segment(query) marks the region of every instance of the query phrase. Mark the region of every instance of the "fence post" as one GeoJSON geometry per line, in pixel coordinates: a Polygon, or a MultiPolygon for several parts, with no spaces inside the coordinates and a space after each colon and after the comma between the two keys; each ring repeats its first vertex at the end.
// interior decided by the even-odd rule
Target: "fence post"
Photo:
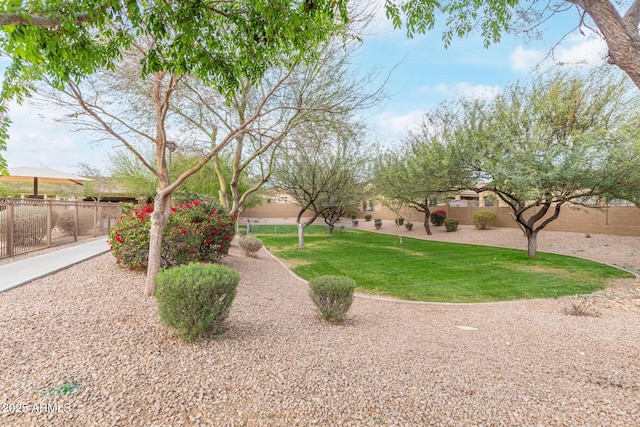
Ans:
{"type": "Polygon", "coordinates": [[[99,205],[98,207],[98,201],[94,201],[94,206],[93,225],[93,237],[96,237],[97,235],[97,223],[99,215],[98,214],[99,205]]]}
{"type": "Polygon", "coordinates": [[[47,239],[47,248],[50,248],[52,244],[52,230],[53,226],[52,221],[52,203],[51,199],[50,199],[45,200],[45,201],[47,205],[47,235],[46,233],[47,239]]]}
{"type": "Polygon", "coordinates": [[[11,198],[7,198],[7,204],[6,211],[7,209],[6,220],[7,221],[6,228],[6,238],[7,256],[11,257],[14,253],[14,244],[13,240],[14,228],[14,200],[11,196],[11,198]]]}
{"type": "Polygon", "coordinates": [[[77,242],[78,238],[79,224],[79,203],[77,199],[76,198],[74,205],[75,205],[74,214],[74,242],[77,242]]]}
{"type": "Polygon", "coordinates": [[[109,200],[108,204],[109,203],[107,219],[107,234],[109,231],[111,226],[111,222],[112,210],[111,202],[109,200]]]}

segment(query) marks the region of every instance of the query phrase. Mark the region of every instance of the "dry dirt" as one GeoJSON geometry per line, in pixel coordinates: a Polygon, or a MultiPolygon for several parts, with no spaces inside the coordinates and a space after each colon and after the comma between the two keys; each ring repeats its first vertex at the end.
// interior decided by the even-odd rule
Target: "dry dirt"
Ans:
{"type": "MultiPolygon", "coordinates": [[[[234,246],[222,263],[237,270],[242,277],[224,339],[186,345],[176,341],[173,332],[159,323],[154,299],[142,296],[144,276],[117,268],[109,253],[0,295],[0,426],[306,426],[313,425],[330,426],[640,426],[640,318],[630,292],[639,287],[635,280],[620,281],[610,295],[593,298],[601,317],[566,316],[567,299],[522,301],[475,305],[416,304],[356,297],[346,325],[334,326],[319,321],[307,296],[307,286],[262,249],[257,258],[247,258],[234,246]],[[628,292],[623,303],[615,302],[623,292],[628,292]]],[[[542,232],[539,250],[563,253],[610,263],[640,267],[637,251],[640,239],[634,238],[542,232]]],[[[523,248],[525,243],[518,230],[498,229],[483,231],[465,227],[452,234],[436,229],[433,238],[523,248]]],[[[415,229],[407,235],[424,236],[424,230],[415,229]]],[[[393,224],[385,224],[382,231],[395,231],[393,224]]],[[[373,226],[361,221],[361,228],[373,226]]]]}

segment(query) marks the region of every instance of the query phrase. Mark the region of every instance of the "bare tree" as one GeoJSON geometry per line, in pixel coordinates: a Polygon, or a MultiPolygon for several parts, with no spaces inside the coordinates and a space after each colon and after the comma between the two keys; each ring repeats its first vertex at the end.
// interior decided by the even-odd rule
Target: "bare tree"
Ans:
{"type": "Polygon", "coordinates": [[[180,98],[174,107],[175,115],[181,119],[183,127],[190,129],[198,140],[215,142],[221,132],[225,134],[232,131],[259,107],[265,112],[232,139],[225,152],[231,157],[231,174],[229,180],[223,169],[218,154],[212,158],[220,188],[219,199],[222,206],[228,209],[231,214],[237,215],[249,197],[261,188],[271,176],[280,145],[300,129],[308,128],[319,122],[335,128],[348,127],[348,122],[357,114],[378,104],[385,95],[383,90],[384,84],[375,84],[375,72],[359,75],[349,68],[349,60],[352,50],[329,42],[320,52],[317,59],[310,65],[296,65],[289,69],[275,68],[268,71],[261,81],[255,84],[244,80],[241,90],[227,102],[224,96],[211,87],[191,79],[184,79],[179,89],[180,98]],[[251,172],[254,179],[253,184],[243,190],[239,186],[241,174],[251,172]],[[264,106],[260,106],[267,92],[273,92],[264,106]]]}
{"type": "Polygon", "coordinates": [[[324,213],[331,210],[337,210],[342,206],[353,201],[360,192],[366,181],[366,159],[362,153],[362,146],[352,129],[342,129],[342,132],[323,132],[308,133],[306,138],[297,142],[283,151],[279,159],[271,180],[274,186],[290,195],[300,206],[296,221],[298,228],[298,241],[300,249],[304,247],[304,229],[324,213]],[[311,210],[312,216],[305,221],[302,214],[311,210]]]}

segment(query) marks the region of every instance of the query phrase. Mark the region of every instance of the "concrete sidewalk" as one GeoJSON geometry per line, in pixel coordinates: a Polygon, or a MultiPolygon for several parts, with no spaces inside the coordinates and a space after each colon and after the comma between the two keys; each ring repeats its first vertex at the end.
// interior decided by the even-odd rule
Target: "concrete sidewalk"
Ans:
{"type": "Polygon", "coordinates": [[[0,266],[0,292],[5,291],[30,282],[37,279],[64,269],[90,258],[100,255],[109,251],[109,246],[105,235],[101,238],[67,248],[32,257],[22,260],[0,266]]]}

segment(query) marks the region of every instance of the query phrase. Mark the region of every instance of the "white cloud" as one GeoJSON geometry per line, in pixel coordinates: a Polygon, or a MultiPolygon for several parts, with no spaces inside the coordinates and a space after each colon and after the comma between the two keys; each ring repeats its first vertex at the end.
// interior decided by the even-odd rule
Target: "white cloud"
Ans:
{"type": "Polygon", "coordinates": [[[368,15],[370,15],[370,20],[367,24],[363,34],[368,38],[383,36],[387,36],[393,33],[394,29],[391,20],[386,17],[385,0],[368,1],[361,1],[349,2],[350,6],[351,14],[355,13],[359,19],[365,18],[368,15]]]}
{"type": "Polygon", "coordinates": [[[484,100],[488,100],[493,98],[500,94],[502,90],[500,86],[476,85],[472,85],[468,83],[464,82],[456,85],[456,91],[457,95],[475,99],[484,100]]]}
{"type": "Polygon", "coordinates": [[[519,45],[511,54],[511,65],[513,70],[518,71],[531,71],[537,66],[541,66],[544,68],[553,67],[559,65],[572,65],[592,67],[601,65],[606,58],[607,50],[606,43],[598,35],[591,33],[584,35],[575,33],[568,36],[550,51],[546,52],[539,50],[528,50],[519,45]]]}
{"type": "Polygon", "coordinates": [[[520,45],[510,54],[511,65],[512,69],[516,71],[530,71],[538,65],[544,57],[545,54],[541,51],[537,50],[527,50],[520,45]]]}
{"type": "Polygon", "coordinates": [[[481,85],[473,85],[467,82],[461,82],[454,85],[440,84],[432,86],[423,86],[418,89],[417,93],[424,95],[439,95],[444,99],[448,98],[465,97],[476,99],[490,99],[501,93],[501,87],[497,86],[481,85]]]}
{"type": "Polygon", "coordinates": [[[373,120],[374,125],[373,134],[384,144],[393,144],[398,142],[407,136],[409,131],[417,130],[422,122],[424,112],[421,110],[415,110],[404,114],[399,114],[392,111],[385,111],[376,116],[373,120]]]}
{"type": "Polygon", "coordinates": [[[584,36],[577,34],[573,34],[567,38],[565,42],[554,50],[553,57],[556,63],[565,64],[577,64],[591,66],[597,66],[602,64],[607,54],[607,47],[605,42],[601,38],[594,34],[588,34],[584,36]]]}
{"type": "Polygon", "coordinates": [[[25,166],[42,166],[77,174],[77,165],[82,162],[102,167],[107,147],[99,147],[88,142],[85,134],[73,132],[63,125],[54,123],[52,119],[55,115],[50,111],[40,110],[28,105],[19,106],[12,103],[9,112],[12,123],[9,130],[9,138],[6,151],[0,152],[0,156],[6,159],[10,167],[25,166]]]}

